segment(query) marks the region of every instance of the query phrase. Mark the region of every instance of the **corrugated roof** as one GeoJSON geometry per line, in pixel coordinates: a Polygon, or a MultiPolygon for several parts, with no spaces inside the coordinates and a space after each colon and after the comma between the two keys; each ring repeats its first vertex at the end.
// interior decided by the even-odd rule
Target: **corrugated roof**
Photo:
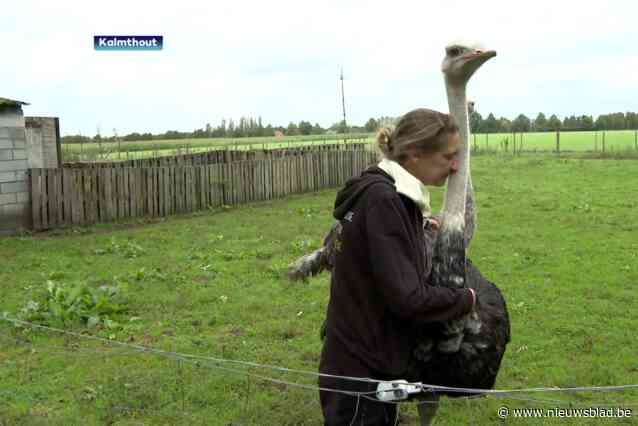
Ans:
{"type": "Polygon", "coordinates": [[[28,103],[21,101],[0,97],[0,107],[3,106],[14,106],[29,105],[28,103]]]}

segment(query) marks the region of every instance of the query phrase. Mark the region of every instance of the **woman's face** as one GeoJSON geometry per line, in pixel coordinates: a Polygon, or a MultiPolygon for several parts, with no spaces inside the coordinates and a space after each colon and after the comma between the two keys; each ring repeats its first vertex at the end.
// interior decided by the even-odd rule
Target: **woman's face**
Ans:
{"type": "Polygon", "coordinates": [[[409,172],[418,179],[425,185],[440,186],[444,185],[449,175],[458,171],[459,164],[458,159],[458,155],[461,145],[460,133],[448,134],[447,146],[441,151],[430,153],[420,153],[414,152],[409,155],[403,166],[409,172]]]}

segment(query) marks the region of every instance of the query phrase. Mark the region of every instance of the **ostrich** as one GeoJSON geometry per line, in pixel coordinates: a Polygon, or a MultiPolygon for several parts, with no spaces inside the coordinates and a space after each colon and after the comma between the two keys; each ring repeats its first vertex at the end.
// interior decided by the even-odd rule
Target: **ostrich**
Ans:
{"type": "MultiPolygon", "coordinates": [[[[431,284],[455,288],[470,287],[476,291],[477,301],[474,311],[466,317],[456,321],[433,324],[423,327],[414,349],[408,376],[410,380],[442,386],[487,389],[493,387],[506,346],[510,339],[509,319],[504,299],[498,288],[484,277],[465,255],[474,233],[476,220],[469,162],[469,130],[468,107],[466,96],[466,85],[473,74],[484,62],[497,54],[493,51],[487,51],[471,46],[458,43],[446,46],[446,55],[442,64],[450,112],[457,121],[463,143],[459,157],[459,171],[449,178],[443,211],[441,215],[442,225],[440,231],[427,226],[424,230],[427,242],[426,249],[431,251],[426,258],[432,258],[432,265],[425,265],[431,273],[431,284]]],[[[335,244],[341,223],[336,222],[325,239],[323,247],[297,260],[289,269],[289,278],[293,280],[305,279],[326,269],[330,270],[334,264],[335,244]]],[[[436,404],[420,404],[419,409],[422,425],[430,424],[437,408],[436,404]]],[[[453,398],[464,394],[454,392],[440,392],[453,398]]],[[[425,396],[431,402],[437,402],[438,396],[425,396]]]]}

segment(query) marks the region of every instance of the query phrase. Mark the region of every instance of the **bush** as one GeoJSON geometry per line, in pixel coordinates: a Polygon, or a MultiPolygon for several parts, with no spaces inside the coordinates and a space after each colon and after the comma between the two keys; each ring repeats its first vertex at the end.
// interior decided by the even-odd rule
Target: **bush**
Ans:
{"type": "Polygon", "coordinates": [[[114,315],[126,312],[128,308],[122,287],[118,285],[109,286],[105,285],[95,288],[88,286],[86,282],[80,282],[73,286],[47,279],[45,293],[36,300],[31,300],[19,311],[18,316],[21,320],[50,325],[56,324],[65,325],[70,322],[77,321],[88,327],[102,326],[111,329],[118,328],[119,324],[110,317],[114,315]]]}

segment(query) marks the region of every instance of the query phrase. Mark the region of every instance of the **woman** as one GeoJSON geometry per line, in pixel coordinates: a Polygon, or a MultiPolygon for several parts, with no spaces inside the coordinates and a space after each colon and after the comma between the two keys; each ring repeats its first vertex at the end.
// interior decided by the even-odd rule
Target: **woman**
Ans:
{"type": "MultiPolygon", "coordinates": [[[[385,158],[376,166],[370,167],[359,176],[348,181],[336,197],[334,215],[341,224],[332,274],[331,294],[327,312],[326,336],[320,363],[320,373],[327,375],[372,378],[380,381],[404,378],[415,337],[415,325],[454,319],[470,312],[477,298],[472,289],[452,289],[429,286],[426,272],[425,243],[423,229],[423,215],[430,215],[429,198],[423,185],[443,186],[449,175],[457,170],[457,155],[462,141],[452,116],[427,109],[416,109],[404,115],[393,131],[382,129],[377,136],[377,144],[385,158]]],[[[396,406],[365,398],[326,390],[319,393],[326,425],[360,424],[371,425],[395,424],[396,406]]],[[[373,393],[376,389],[376,383],[324,376],[320,376],[320,388],[373,393]]]]}

